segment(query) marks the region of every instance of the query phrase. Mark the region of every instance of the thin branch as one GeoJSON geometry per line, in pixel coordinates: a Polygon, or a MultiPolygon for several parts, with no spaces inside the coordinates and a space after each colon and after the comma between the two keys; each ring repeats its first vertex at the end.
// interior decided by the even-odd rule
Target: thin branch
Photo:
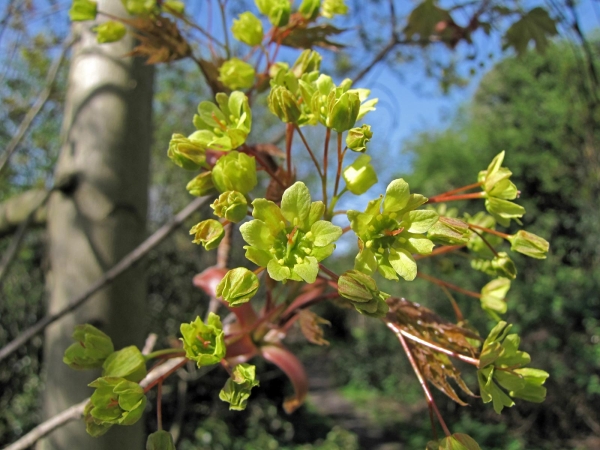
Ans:
{"type": "Polygon", "coordinates": [[[23,119],[16,133],[11,140],[8,145],[0,160],[0,175],[8,165],[9,160],[19,144],[26,134],[35,118],[42,109],[48,100],[50,96],[60,68],[67,52],[76,40],[76,36],[71,36],[64,43],[58,56],[54,61],[48,72],[46,79],[46,84],[36,100],[23,119]]]}
{"type": "Polygon", "coordinates": [[[310,156],[321,179],[323,177],[322,172],[320,166],[305,137],[300,128],[296,124],[296,129],[310,156]]]}
{"type": "Polygon", "coordinates": [[[453,284],[431,276],[425,274],[421,272],[417,272],[417,277],[424,279],[435,284],[439,286],[445,286],[445,287],[455,291],[471,297],[481,299],[481,294],[465,289],[453,284]]]}
{"type": "Polygon", "coordinates": [[[0,362],[52,323],[81,306],[97,292],[130,268],[167,237],[187,219],[194,212],[212,198],[205,196],[194,200],[167,223],[161,227],[136,248],[129,253],[101,277],[85,292],[75,298],[64,308],[52,314],[49,314],[32,326],[27,329],[16,338],[0,350],[0,362]]]}
{"type": "MultiPolygon", "coordinates": [[[[36,427],[24,436],[3,450],[25,450],[31,447],[39,440],[53,431],[65,425],[70,422],[81,418],[85,407],[89,400],[89,397],[83,401],[73,406],[44,422],[36,427]]],[[[187,361],[186,358],[178,358],[167,361],[153,370],[140,382],[140,386],[145,388],[164,378],[165,375],[173,372],[173,369],[178,367],[187,361]]]]}
{"type": "Polygon", "coordinates": [[[389,321],[385,321],[386,325],[393,331],[398,335],[399,334],[419,344],[427,347],[438,352],[443,353],[454,358],[477,367],[479,364],[479,360],[453,351],[440,346],[436,344],[418,337],[402,329],[395,324],[389,321]]]}

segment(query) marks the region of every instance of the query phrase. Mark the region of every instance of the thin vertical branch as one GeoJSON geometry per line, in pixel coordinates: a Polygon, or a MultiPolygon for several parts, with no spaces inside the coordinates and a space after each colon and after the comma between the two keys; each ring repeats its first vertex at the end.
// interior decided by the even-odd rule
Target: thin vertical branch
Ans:
{"type": "Polygon", "coordinates": [[[327,180],[328,160],[328,156],[329,144],[331,133],[331,129],[327,127],[324,146],[323,165],[322,189],[323,193],[323,202],[327,209],[327,180]]]}
{"type": "Polygon", "coordinates": [[[343,159],[345,153],[346,152],[342,153],[342,133],[338,132],[337,139],[337,169],[334,190],[334,197],[337,197],[339,185],[341,174],[343,159]]]}
{"type": "Polygon", "coordinates": [[[157,388],[157,426],[159,431],[163,429],[162,422],[162,381],[158,383],[157,388]]]}
{"type": "Polygon", "coordinates": [[[446,436],[451,436],[451,433],[442,417],[440,412],[431,393],[416,361],[409,347],[401,333],[396,333],[397,336],[404,350],[415,373],[424,392],[430,409],[433,409],[446,436]]]}
{"type": "Polygon", "coordinates": [[[292,145],[294,129],[294,125],[291,123],[286,123],[286,156],[287,170],[289,176],[292,172],[292,145]]]}

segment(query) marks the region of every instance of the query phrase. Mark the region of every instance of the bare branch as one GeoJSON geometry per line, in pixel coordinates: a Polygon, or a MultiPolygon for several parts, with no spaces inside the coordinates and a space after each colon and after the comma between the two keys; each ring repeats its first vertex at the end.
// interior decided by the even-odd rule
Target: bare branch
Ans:
{"type": "MultiPolygon", "coordinates": [[[[3,450],[25,450],[29,448],[39,440],[53,431],[65,425],[70,422],[81,418],[85,407],[89,400],[89,397],[83,401],[71,407],[59,414],[42,423],[18,440],[3,450]]],[[[151,384],[185,361],[185,358],[174,358],[169,360],[152,371],[140,382],[140,386],[145,387],[151,384]]]]}
{"type": "Polygon", "coordinates": [[[75,41],[75,36],[70,36],[64,43],[58,56],[54,61],[47,74],[45,87],[40,93],[38,97],[23,119],[16,133],[11,140],[2,156],[0,158],[0,175],[7,166],[10,158],[25,135],[33,121],[46,103],[50,96],[61,65],[68,51],[75,41]]]}
{"type": "Polygon", "coordinates": [[[8,344],[4,348],[0,349],[0,362],[52,323],[81,306],[97,292],[111,282],[120,275],[130,268],[161,242],[186,219],[208,201],[213,197],[206,196],[197,198],[175,216],[167,223],[160,228],[136,248],[128,254],[102,276],[86,291],[71,301],[68,306],[52,314],[48,314],[34,325],[30,327],[8,344]]]}

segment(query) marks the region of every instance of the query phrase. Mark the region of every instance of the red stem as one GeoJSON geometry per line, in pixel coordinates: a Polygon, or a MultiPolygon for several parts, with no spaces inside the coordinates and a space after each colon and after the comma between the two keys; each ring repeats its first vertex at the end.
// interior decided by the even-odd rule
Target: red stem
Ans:
{"type": "Polygon", "coordinates": [[[439,279],[419,272],[417,276],[435,284],[439,286],[444,286],[450,289],[463,294],[469,296],[480,299],[481,298],[481,294],[471,291],[462,288],[458,286],[439,279]]]}
{"type": "Polygon", "coordinates": [[[286,126],[286,152],[287,166],[287,170],[288,174],[292,174],[292,156],[291,152],[294,129],[294,124],[288,123],[286,126]]]}
{"type": "Polygon", "coordinates": [[[157,417],[158,429],[159,431],[163,429],[162,426],[162,381],[158,383],[157,390],[157,417]]]}
{"type": "Polygon", "coordinates": [[[470,229],[479,236],[486,245],[492,252],[497,258],[499,256],[498,253],[485,237],[484,237],[482,233],[478,232],[476,229],[471,226],[469,226],[470,229]]]}
{"type": "Polygon", "coordinates": [[[453,201],[473,199],[481,199],[486,194],[483,192],[476,192],[478,193],[473,193],[457,195],[444,196],[440,197],[435,197],[429,198],[428,203],[435,203],[453,201]]]}
{"type": "Polygon", "coordinates": [[[472,224],[470,224],[468,228],[481,230],[487,233],[495,235],[500,237],[504,239],[509,239],[510,235],[495,230],[480,226],[472,224]]]}
{"type": "Polygon", "coordinates": [[[402,334],[396,334],[405,352],[414,371],[425,394],[429,407],[433,409],[444,432],[447,437],[451,436],[451,433],[442,417],[440,412],[427,385],[427,383],[422,374],[411,351],[402,334]]]}
{"type": "Polygon", "coordinates": [[[465,247],[465,245],[447,245],[449,246],[445,246],[439,247],[431,252],[431,253],[423,255],[413,255],[414,260],[419,260],[425,258],[436,256],[447,253],[455,251],[465,247]]]}
{"type": "Polygon", "coordinates": [[[186,364],[189,360],[187,358],[163,375],[155,380],[147,386],[145,387],[144,392],[145,393],[149,392],[153,387],[160,383],[161,383],[171,375],[186,364]]]}
{"type": "Polygon", "coordinates": [[[327,209],[327,181],[328,159],[328,154],[329,144],[331,133],[331,129],[327,127],[326,131],[323,160],[323,173],[322,182],[323,198],[323,202],[327,209]]]}
{"type": "Polygon", "coordinates": [[[329,269],[322,264],[319,264],[320,269],[328,275],[334,280],[337,281],[339,278],[339,276],[334,272],[329,269]]]}
{"type": "Polygon", "coordinates": [[[336,176],[334,190],[334,197],[336,197],[338,192],[339,183],[341,176],[342,165],[345,152],[342,152],[342,133],[338,132],[337,139],[337,160],[338,160],[336,176]]]}
{"type": "Polygon", "coordinates": [[[435,198],[449,196],[454,194],[458,192],[461,192],[469,190],[474,189],[482,185],[481,181],[480,182],[475,183],[458,188],[437,195],[431,198],[435,198]]]}

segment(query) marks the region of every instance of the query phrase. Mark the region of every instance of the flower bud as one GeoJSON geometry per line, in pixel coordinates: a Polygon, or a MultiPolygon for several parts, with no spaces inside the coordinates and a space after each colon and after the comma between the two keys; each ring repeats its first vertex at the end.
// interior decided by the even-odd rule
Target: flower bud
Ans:
{"type": "Polygon", "coordinates": [[[192,141],[183,135],[179,134],[173,134],[168,149],[168,157],[177,165],[187,170],[196,170],[204,166],[206,159],[205,148],[192,141]]]}
{"type": "Polygon", "coordinates": [[[187,184],[186,188],[190,194],[198,197],[203,196],[208,194],[215,189],[212,179],[212,175],[210,171],[204,172],[194,178],[187,184]]]}
{"type": "Polygon", "coordinates": [[[538,259],[544,259],[547,257],[547,253],[549,249],[549,243],[544,239],[532,233],[527,232],[523,230],[519,230],[516,234],[508,237],[509,242],[511,242],[511,250],[517,252],[521,253],[527,256],[538,259]]]}
{"type": "Polygon", "coordinates": [[[101,331],[89,324],[76,325],[72,338],[77,342],[68,347],[64,354],[63,361],[72,368],[79,370],[91,369],[101,367],[106,358],[114,352],[114,347],[111,338],[101,331]]]}
{"type": "Polygon", "coordinates": [[[96,18],[97,10],[97,2],[89,0],[73,0],[73,2],[69,14],[71,21],[82,21],[93,20],[96,18]]]}
{"type": "Polygon", "coordinates": [[[226,301],[233,307],[247,302],[257,293],[259,286],[259,282],[257,276],[251,271],[243,267],[239,267],[228,271],[224,278],[220,282],[217,287],[216,293],[218,297],[222,297],[226,301]]]}
{"type": "Polygon", "coordinates": [[[93,29],[97,34],[97,42],[101,44],[104,43],[109,43],[116,42],[122,39],[125,35],[127,31],[125,25],[119,22],[113,21],[108,21],[99,25],[93,29]]]}
{"type": "Polygon", "coordinates": [[[222,390],[220,391],[219,398],[224,401],[230,404],[229,410],[236,410],[240,411],[246,409],[247,401],[251,393],[252,388],[259,385],[255,375],[256,366],[245,363],[237,365],[233,371],[232,377],[228,379],[222,390]]]}
{"type": "Polygon", "coordinates": [[[336,131],[341,132],[348,130],[355,125],[359,112],[361,104],[359,97],[359,95],[353,92],[344,92],[340,97],[336,99],[335,90],[329,94],[328,101],[328,114],[326,123],[328,128],[331,128],[336,131]]]}
{"type": "Polygon", "coordinates": [[[287,0],[254,0],[260,12],[268,17],[271,24],[277,27],[284,27],[289,21],[291,10],[290,2],[287,0]]]}
{"type": "Polygon", "coordinates": [[[141,381],[147,375],[146,366],[146,361],[140,350],[135,346],[129,346],[111,354],[105,361],[103,365],[102,377],[115,377],[124,379],[135,382],[141,381]]]}
{"type": "MultiPolygon", "coordinates": [[[[303,0],[299,7],[299,11],[305,19],[309,20],[313,20],[318,17],[321,0],[303,0]]],[[[314,69],[317,70],[319,69],[314,69]]]]}
{"type": "Polygon", "coordinates": [[[485,310],[502,314],[507,311],[507,307],[505,299],[507,293],[510,288],[511,281],[506,278],[498,278],[486,284],[481,291],[481,307],[485,310]]]}
{"type": "Polygon", "coordinates": [[[156,6],[157,0],[121,0],[125,8],[130,15],[139,16],[146,16],[152,13],[156,6]]]}
{"type": "MultiPolygon", "coordinates": [[[[319,70],[322,59],[321,55],[317,52],[309,49],[305,49],[300,55],[295,62],[292,68],[292,71],[297,78],[300,78],[304,73],[308,73],[313,72],[319,70]]],[[[317,3],[317,11],[318,9],[318,1],[317,3]]]]}
{"type": "Polygon", "coordinates": [[[248,206],[247,201],[243,194],[236,191],[226,191],[217,198],[211,206],[214,211],[214,214],[218,217],[224,218],[232,222],[236,223],[244,219],[248,212],[248,206]]]}
{"type": "Polygon", "coordinates": [[[233,90],[250,88],[254,84],[255,72],[252,65],[244,61],[234,57],[224,62],[219,69],[219,75],[218,80],[228,88],[233,90]]]}
{"type": "Polygon", "coordinates": [[[378,181],[377,176],[374,169],[370,163],[371,157],[367,155],[360,155],[355,161],[354,163],[344,169],[343,176],[347,187],[354,195],[360,195],[364,193],[378,181]]]}
{"type": "Polygon", "coordinates": [[[160,430],[156,432],[149,435],[147,441],[146,446],[146,450],[176,450],[173,440],[172,435],[168,432],[164,430],[160,430]]]}
{"type": "Polygon", "coordinates": [[[233,19],[233,24],[231,30],[236,39],[248,45],[253,46],[260,45],[263,38],[263,27],[261,21],[253,14],[247,11],[239,15],[237,20],[233,19]]]}
{"type": "Polygon", "coordinates": [[[255,158],[236,151],[233,151],[219,158],[212,171],[212,179],[215,186],[220,192],[233,191],[237,191],[245,195],[253,189],[257,185],[256,167],[255,158]]]}
{"type": "Polygon", "coordinates": [[[181,15],[184,15],[185,5],[183,2],[184,1],[176,0],[165,0],[167,1],[163,1],[161,7],[164,12],[173,13],[181,15]]]}
{"type": "Polygon", "coordinates": [[[351,270],[344,273],[338,280],[338,293],[342,296],[350,300],[357,311],[363,314],[375,317],[381,317],[388,313],[389,308],[385,300],[389,295],[378,290],[375,280],[369,276],[357,270],[351,270]]]}
{"type": "Polygon", "coordinates": [[[196,362],[199,367],[215,364],[220,362],[225,355],[226,351],[224,340],[224,334],[219,316],[211,312],[205,325],[198,316],[194,322],[181,324],[180,330],[183,337],[182,338],[183,345],[187,358],[196,362]]]}
{"type": "Polygon", "coordinates": [[[89,415],[101,424],[133,425],[140,419],[144,411],[147,400],[142,387],[137,383],[116,377],[102,377],[89,384],[90,387],[96,388],[90,399],[91,407],[89,410],[89,415]]]}
{"type": "Polygon", "coordinates": [[[366,149],[366,143],[369,142],[373,135],[370,125],[363,125],[359,128],[353,128],[349,130],[346,139],[346,144],[350,150],[358,152],[364,152],[366,149]]]}
{"type": "Polygon", "coordinates": [[[345,4],[344,0],[323,0],[321,15],[325,17],[331,19],[335,15],[344,15],[348,13],[348,8],[345,4]]]}
{"type": "Polygon", "coordinates": [[[221,241],[224,235],[224,229],[221,223],[213,219],[208,219],[199,223],[190,229],[190,234],[194,236],[193,243],[202,245],[207,250],[211,250],[217,247],[221,241]]]}
{"type": "Polygon", "coordinates": [[[281,120],[286,123],[297,123],[297,122],[301,115],[301,110],[294,95],[289,90],[283,86],[276,86],[272,88],[268,98],[268,106],[271,112],[277,116],[281,120]]]}

